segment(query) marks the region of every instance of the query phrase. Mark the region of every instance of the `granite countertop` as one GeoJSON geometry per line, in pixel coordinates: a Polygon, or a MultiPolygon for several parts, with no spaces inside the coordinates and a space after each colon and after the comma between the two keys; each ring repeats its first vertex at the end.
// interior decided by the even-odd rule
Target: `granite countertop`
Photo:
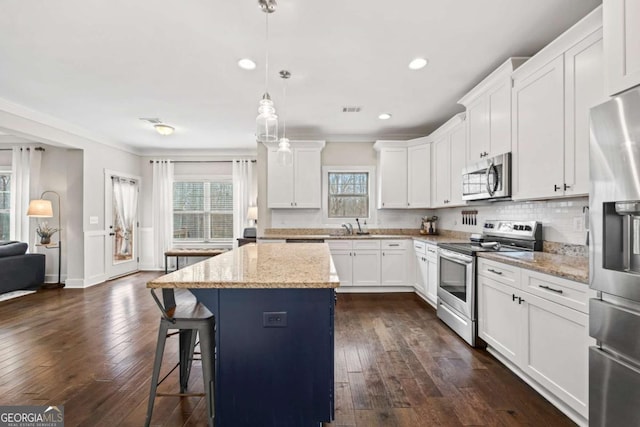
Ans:
{"type": "Polygon", "coordinates": [[[446,242],[469,242],[468,236],[463,233],[451,234],[451,233],[431,235],[421,234],[416,230],[411,230],[401,229],[396,233],[391,229],[386,232],[382,233],[374,231],[372,234],[356,234],[328,233],[324,234],[316,233],[308,229],[291,229],[289,230],[281,230],[276,233],[266,233],[262,236],[258,237],[258,241],[263,239],[302,240],[308,239],[327,240],[348,240],[371,239],[389,240],[390,239],[413,239],[435,244],[446,242]]]}
{"type": "Polygon", "coordinates": [[[273,244],[249,244],[157,278],[147,283],[147,288],[249,288],[253,289],[268,288],[337,288],[340,282],[327,245],[314,243],[293,245],[275,243],[273,244]]]}
{"type": "Polygon", "coordinates": [[[511,265],[528,269],[582,283],[589,284],[589,259],[585,257],[570,256],[554,254],[543,252],[480,252],[478,256],[511,265]]]}

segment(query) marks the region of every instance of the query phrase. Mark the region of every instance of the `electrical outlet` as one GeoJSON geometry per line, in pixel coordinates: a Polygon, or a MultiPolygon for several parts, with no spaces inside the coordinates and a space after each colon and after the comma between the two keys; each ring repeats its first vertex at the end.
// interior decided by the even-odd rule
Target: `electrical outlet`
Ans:
{"type": "Polygon", "coordinates": [[[584,218],[581,216],[577,217],[573,217],[573,231],[576,232],[580,232],[584,231],[584,218]]]}
{"type": "Polygon", "coordinates": [[[89,219],[89,224],[94,225],[98,224],[99,222],[99,217],[97,216],[90,216],[89,219]]]}
{"type": "Polygon", "coordinates": [[[263,327],[268,328],[287,327],[287,312],[263,312],[263,327]]]}

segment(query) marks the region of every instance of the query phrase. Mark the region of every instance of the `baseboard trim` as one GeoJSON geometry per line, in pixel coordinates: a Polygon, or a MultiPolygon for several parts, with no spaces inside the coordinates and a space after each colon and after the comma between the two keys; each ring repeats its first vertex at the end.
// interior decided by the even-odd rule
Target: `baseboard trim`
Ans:
{"type": "Polygon", "coordinates": [[[82,279],[67,279],[65,282],[65,288],[84,288],[84,280],[82,279]]]}
{"type": "Polygon", "coordinates": [[[414,288],[411,286],[346,286],[342,287],[336,288],[336,292],[341,293],[409,293],[414,292],[414,288]]]}

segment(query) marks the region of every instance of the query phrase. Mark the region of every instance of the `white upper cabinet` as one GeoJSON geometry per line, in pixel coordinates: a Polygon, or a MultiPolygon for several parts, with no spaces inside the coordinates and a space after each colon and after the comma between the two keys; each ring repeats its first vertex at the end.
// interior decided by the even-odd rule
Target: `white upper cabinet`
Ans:
{"type": "Polygon", "coordinates": [[[378,208],[407,208],[408,203],[407,192],[408,185],[407,162],[407,149],[403,142],[397,142],[395,143],[404,145],[399,147],[387,146],[380,149],[378,153],[378,179],[379,187],[378,208]]]}
{"type": "Polygon", "coordinates": [[[434,140],[433,147],[434,152],[432,166],[433,188],[432,207],[450,207],[464,205],[462,198],[462,171],[465,164],[466,154],[466,128],[465,113],[460,113],[448,121],[429,136],[434,140]]]}
{"type": "Polygon", "coordinates": [[[513,72],[512,109],[512,139],[513,145],[512,198],[517,199],[541,199],[588,194],[589,186],[588,154],[589,150],[589,109],[604,101],[604,69],[602,41],[602,9],[598,8],[513,72]]]}
{"type": "Polygon", "coordinates": [[[466,106],[467,119],[466,164],[473,164],[487,157],[491,157],[511,151],[511,90],[512,84],[511,73],[528,59],[526,58],[510,58],[461,99],[458,103],[466,106]]]}
{"type": "Polygon", "coordinates": [[[324,141],[306,141],[304,142],[292,142],[293,161],[291,165],[278,164],[277,147],[268,146],[267,187],[268,208],[321,208],[321,152],[324,146],[324,141]]]}
{"type": "Polygon", "coordinates": [[[430,171],[431,159],[431,148],[427,138],[420,138],[410,141],[377,141],[373,147],[378,153],[378,209],[389,208],[430,208],[431,191],[430,171]]]}
{"type": "Polygon", "coordinates": [[[640,0],[603,0],[604,36],[604,49],[606,57],[606,82],[608,95],[614,95],[640,84],[640,0]]]}
{"type": "Polygon", "coordinates": [[[431,206],[431,144],[426,142],[426,137],[411,141],[420,144],[407,147],[408,163],[408,208],[427,208],[431,206]]]}

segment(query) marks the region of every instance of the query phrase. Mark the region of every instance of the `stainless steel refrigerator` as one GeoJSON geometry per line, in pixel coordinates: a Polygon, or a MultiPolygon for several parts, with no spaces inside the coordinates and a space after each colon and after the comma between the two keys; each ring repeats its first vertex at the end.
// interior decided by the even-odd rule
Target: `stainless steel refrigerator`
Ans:
{"type": "Polygon", "coordinates": [[[640,87],[628,91],[591,110],[590,177],[590,287],[597,291],[598,298],[590,300],[590,335],[596,339],[597,345],[589,349],[589,426],[640,426],[640,87]]]}

